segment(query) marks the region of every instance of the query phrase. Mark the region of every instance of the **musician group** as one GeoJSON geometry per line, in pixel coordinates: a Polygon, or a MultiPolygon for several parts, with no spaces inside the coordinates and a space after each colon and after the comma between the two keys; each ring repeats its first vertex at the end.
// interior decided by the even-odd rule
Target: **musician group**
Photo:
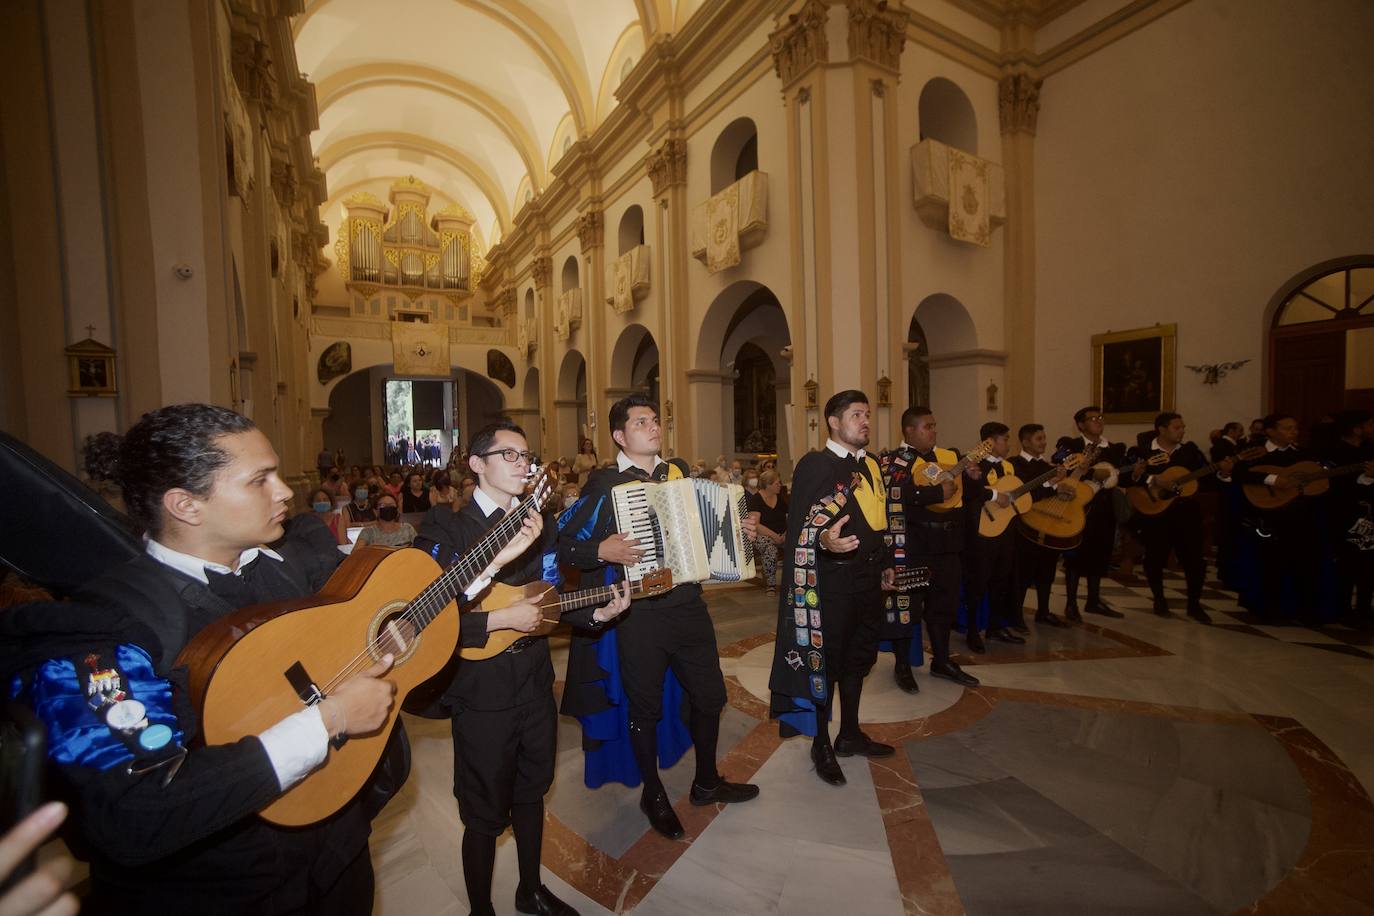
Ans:
{"type": "MultiPolygon", "coordinates": [[[[941,443],[935,413],[917,405],[901,414],[902,440],[889,450],[874,449],[868,398],[850,389],[826,402],[827,442],[796,462],[780,574],[770,705],[784,735],[807,734],[817,777],[832,786],[846,783],[840,759],[894,754],[859,728],[863,684],[884,648],[893,651],[895,684],[913,694],[928,642],[928,675],[973,688],[979,681],[954,661],[951,638],[962,617],[967,648],[982,653],[988,641],[1022,644],[1030,630],[1022,610],[1033,590],[1035,625],[1064,628],[1089,616],[1123,617],[1102,595],[1128,496],[1156,614],[1172,615],[1163,573],[1172,554],[1185,574],[1187,615],[1206,623],[1203,491],[1218,493],[1219,566],[1257,613],[1277,620],[1289,599],[1315,596],[1329,584],[1370,621],[1374,425],[1366,412],[1338,416],[1332,452],[1316,457],[1296,447],[1297,423],[1288,416],[1267,417],[1258,442],[1228,426],[1208,455],[1187,439],[1183,417],[1164,412],[1131,448],[1104,439],[1102,410],[1090,405],[1072,415],[1077,432],[1050,445],[1043,425],[983,424],[977,445],[962,454],[941,443]],[[1062,556],[1068,595],[1061,617],[1051,606],[1051,587],[1062,556]]],[[[406,779],[410,753],[388,673],[394,655],[367,656],[331,689],[294,679],[302,708],[231,745],[206,745],[183,650],[198,632],[244,606],[310,597],[334,574],[342,556],[314,516],[284,526],[289,495],[269,441],[249,421],[220,407],[182,405],[151,411],[126,435],[119,464],[126,505],[145,531],[145,551],[93,583],[72,603],[15,607],[0,615],[7,682],[47,728],[49,755],[74,814],[69,843],[93,864],[87,912],[369,913],[374,895],[368,825],[406,779]],[[254,815],[324,765],[344,741],[387,735],[370,778],[309,827],[282,827],[254,815]]],[[[652,829],[674,841],[685,833],[658,771],[693,750],[692,805],[742,804],[758,796],[758,786],[726,780],[716,763],[720,716],[728,698],[714,629],[700,582],[640,581],[630,574],[665,546],[632,537],[618,513],[617,493],[689,477],[682,459],[663,459],[657,405],[635,395],[614,404],[608,418],[618,452],[616,466],[591,473],[579,500],[556,517],[526,495],[533,457],[521,428],[501,421],[476,432],[468,449],[478,489],[462,511],[431,510],[415,543],[443,568],[479,570],[462,588],[456,653],[419,712],[451,721],[464,879],[472,913],[495,913],[490,892],[498,837],[512,827],[520,874],[513,907],[520,913],[573,914],[539,879],[545,796],[553,781],[558,713],[547,633],[557,619],[532,583],[592,597],[560,618],[574,627],[561,710],[581,723],[587,786],[613,781],[641,787],[640,806],[652,829]],[[492,600],[497,585],[525,589],[502,606],[492,600]]],[[[724,520],[740,545],[752,541],[757,520],[744,513],[724,520]]]]}

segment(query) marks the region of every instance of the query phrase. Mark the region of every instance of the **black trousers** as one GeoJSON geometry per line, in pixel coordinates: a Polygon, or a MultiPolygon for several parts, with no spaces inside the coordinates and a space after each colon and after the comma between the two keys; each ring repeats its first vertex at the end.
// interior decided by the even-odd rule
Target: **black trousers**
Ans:
{"type": "Polygon", "coordinates": [[[1144,565],[1147,580],[1155,598],[1163,599],[1163,572],[1171,552],[1176,556],[1185,573],[1189,605],[1199,603],[1205,579],[1204,537],[1201,507],[1194,499],[1179,498],[1160,515],[1140,517],[1138,528],[1141,539],[1145,546],[1144,565]]]}
{"type": "Polygon", "coordinates": [[[1077,547],[1065,554],[1064,563],[1066,572],[1075,573],[1081,576],[1102,577],[1108,570],[1116,533],[1116,522],[1110,491],[1101,491],[1089,504],[1082,542],[1077,547]]]}
{"type": "Polygon", "coordinates": [[[1285,588],[1300,597],[1299,613],[1305,617],[1317,618],[1316,604],[1321,591],[1322,550],[1327,549],[1327,543],[1313,513],[1305,509],[1299,499],[1298,508],[1260,514],[1256,520],[1258,528],[1269,533],[1269,538],[1257,538],[1259,564],[1264,604],[1259,610],[1261,615],[1274,620],[1287,615],[1284,603],[1285,588]]]}
{"type": "Polygon", "coordinates": [[[1050,594],[1059,558],[1059,552],[1034,543],[1017,533],[1017,573],[1018,577],[1016,606],[1018,610],[1024,606],[1027,592],[1033,587],[1036,592],[1036,613],[1038,617],[1050,613],[1050,594]]]}
{"type": "Polygon", "coordinates": [[[557,709],[551,693],[514,707],[501,710],[478,710],[467,708],[455,711],[451,721],[454,750],[454,792],[465,828],[491,836],[499,836],[511,823],[512,805],[541,801],[553,783],[556,752],[557,709]]]}
{"type": "Polygon", "coordinates": [[[883,594],[878,587],[854,592],[829,589],[825,585],[826,577],[823,573],[820,588],[820,605],[823,611],[822,628],[827,675],[832,682],[851,677],[861,679],[867,675],[876,661],[880,632],[884,617],[883,594]]]}
{"type": "Polygon", "coordinates": [[[632,608],[617,626],[622,682],[630,704],[631,721],[656,722],[662,717],[662,690],[665,676],[669,666],[688,695],[693,710],[706,715],[720,713],[727,701],[715,632],[704,602],[699,597],[687,603],[669,606],[647,605],[632,608]]]}
{"type": "MultiPolygon", "coordinates": [[[[919,611],[931,648],[933,664],[949,663],[949,643],[950,633],[957,617],[963,573],[960,553],[951,552],[920,556],[913,561],[914,565],[927,565],[930,569],[930,584],[928,588],[913,592],[913,604],[919,611]]],[[[906,660],[898,658],[899,665],[906,660]]]]}
{"type": "Polygon", "coordinates": [[[975,619],[978,607],[985,595],[989,598],[989,615],[987,627],[989,631],[1005,628],[1021,620],[1021,611],[1016,599],[1022,594],[1017,590],[1017,572],[1016,533],[1010,529],[995,538],[979,537],[967,547],[963,555],[964,598],[971,627],[975,619]]]}

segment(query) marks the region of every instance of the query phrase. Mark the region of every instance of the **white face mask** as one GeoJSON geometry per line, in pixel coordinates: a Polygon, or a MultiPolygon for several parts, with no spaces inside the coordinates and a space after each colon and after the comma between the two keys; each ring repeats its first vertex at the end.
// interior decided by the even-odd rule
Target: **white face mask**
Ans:
{"type": "Polygon", "coordinates": [[[757,488],[759,483],[758,479],[754,478],[748,478],[745,482],[748,487],[753,488],[757,488]]]}

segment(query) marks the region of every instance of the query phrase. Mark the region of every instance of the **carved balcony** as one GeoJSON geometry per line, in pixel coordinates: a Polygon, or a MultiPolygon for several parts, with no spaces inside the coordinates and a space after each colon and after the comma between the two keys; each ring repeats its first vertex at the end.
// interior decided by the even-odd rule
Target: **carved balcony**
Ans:
{"type": "Polygon", "coordinates": [[[650,288],[650,250],[648,245],[639,245],[623,254],[609,264],[608,289],[610,293],[605,300],[619,315],[633,310],[648,293],[650,288]]]}
{"type": "Polygon", "coordinates": [[[1006,223],[1005,182],[1004,171],[1000,165],[932,139],[924,139],[911,148],[914,206],[921,221],[930,228],[948,233],[955,240],[990,246],[992,229],[1006,223]]]}

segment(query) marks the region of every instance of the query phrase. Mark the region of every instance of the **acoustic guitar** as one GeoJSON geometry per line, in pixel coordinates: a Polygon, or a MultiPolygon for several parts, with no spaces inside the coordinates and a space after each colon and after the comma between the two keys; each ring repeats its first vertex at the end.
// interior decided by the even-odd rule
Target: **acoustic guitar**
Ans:
{"type": "MultiPolygon", "coordinates": [[[[1147,485],[1128,487],[1127,498],[1134,511],[1144,515],[1152,516],[1160,514],[1169,508],[1177,498],[1194,496],[1198,488],[1198,480],[1217,471],[1219,463],[1208,463],[1193,471],[1180,467],[1167,467],[1154,476],[1152,482],[1147,485]]],[[[1250,461],[1265,455],[1264,447],[1251,447],[1238,452],[1234,457],[1236,461],[1250,461]]],[[[1147,465],[1167,464],[1169,458],[1161,454],[1147,461],[1147,465]]]]}
{"type": "MultiPolygon", "coordinates": [[[[541,580],[518,587],[494,582],[483,595],[480,608],[484,611],[500,610],[522,601],[530,601],[545,612],[543,622],[534,630],[528,633],[509,629],[490,631],[486,644],[480,647],[465,647],[460,650],[461,659],[472,661],[488,659],[504,651],[521,638],[547,635],[557,626],[563,613],[580,608],[608,603],[616,596],[611,585],[560,594],[554,590],[554,586],[541,580]]],[[[668,568],[645,574],[641,580],[630,585],[631,598],[652,597],[666,593],[673,588],[672,572],[668,568]]]]}
{"type": "Polygon", "coordinates": [[[528,513],[539,511],[554,490],[552,476],[540,473],[532,491],[467,554],[445,572],[427,553],[411,548],[362,547],[354,550],[316,595],[273,604],[245,607],[216,621],[197,634],[181,652],[177,663],[188,667],[190,700],[200,713],[204,743],[211,745],[227,744],[262,732],[287,716],[321,701],[340,685],[390,652],[395,662],[385,678],[396,684],[397,696],[385,722],[376,732],[335,743],[324,764],[258,812],[266,821],[286,827],[315,823],[342,808],[364,785],[382,756],[406,694],[441,670],[457,649],[459,622],[454,600],[471,587],[504,547],[518,534],[528,513]]]}
{"type": "MultiPolygon", "coordinates": [[[[999,493],[1006,493],[1010,500],[1008,505],[1002,506],[992,499],[987,500],[980,509],[979,522],[979,534],[984,537],[993,538],[1001,535],[1014,518],[1030,512],[1034,504],[1032,492],[1057,474],[1061,468],[1055,467],[1024,484],[1016,475],[1007,475],[1000,478],[991,485],[991,489],[999,493]]],[[[1074,454],[1067,457],[1061,467],[1072,470],[1085,460],[1083,454],[1074,454]]]]}
{"type": "Polygon", "coordinates": [[[1301,461],[1287,467],[1267,466],[1254,466],[1249,470],[1266,475],[1271,474],[1290,479],[1297,485],[1293,490],[1279,490],[1264,484],[1243,484],[1242,489],[1247,500],[1257,508],[1267,510],[1282,508],[1301,496],[1319,496],[1328,491],[1330,478],[1359,473],[1366,467],[1364,462],[1332,468],[1327,468],[1315,461],[1301,461]]]}
{"type": "Polygon", "coordinates": [[[916,486],[937,486],[947,480],[954,482],[954,492],[947,500],[923,507],[934,511],[941,512],[950,511],[961,506],[963,472],[970,466],[982,460],[993,448],[992,439],[987,439],[976,446],[956,462],[951,464],[942,464],[919,459],[912,465],[911,474],[916,486]]]}
{"type": "Polygon", "coordinates": [[[1080,545],[1086,524],[1086,507],[1098,492],[1080,478],[1090,467],[1099,450],[1096,446],[1090,446],[1082,455],[1071,456],[1080,459],[1074,462],[1069,474],[1060,484],[1054,496],[1033,502],[1031,509],[1021,517],[1020,533],[1038,545],[1057,550],[1068,550],[1080,545]]]}

